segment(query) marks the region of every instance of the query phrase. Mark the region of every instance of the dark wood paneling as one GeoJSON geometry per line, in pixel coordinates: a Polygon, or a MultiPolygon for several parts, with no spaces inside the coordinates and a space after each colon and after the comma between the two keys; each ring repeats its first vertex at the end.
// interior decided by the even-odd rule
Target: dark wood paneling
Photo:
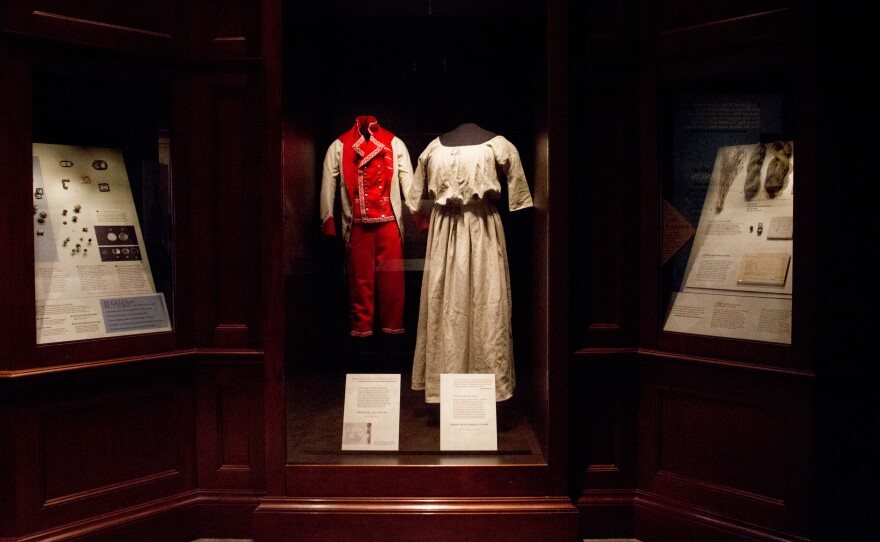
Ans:
{"type": "Polygon", "coordinates": [[[803,535],[809,532],[810,483],[806,474],[811,466],[810,380],[807,376],[762,373],[752,369],[698,367],[646,361],[643,367],[640,399],[639,450],[640,464],[639,487],[661,501],[667,501],[688,509],[695,516],[700,510],[733,523],[750,523],[758,530],[803,535]]]}
{"type": "Polygon", "coordinates": [[[15,473],[10,485],[15,496],[15,528],[22,532],[40,531],[91,517],[111,513],[190,490],[193,486],[192,398],[191,377],[185,364],[171,360],[152,363],[149,367],[125,366],[90,370],[84,369],[0,381],[7,437],[15,473]]]}
{"type": "Polygon", "coordinates": [[[203,1],[197,0],[192,2],[190,39],[194,57],[200,58],[218,58],[229,59],[260,56],[260,42],[259,37],[261,10],[261,2],[242,0],[223,0],[203,1]]]}
{"type": "Polygon", "coordinates": [[[676,542],[700,542],[704,541],[721,542],[807,542],[810,538],[791,533],[777,532],[746,522],[737,521],[733,516],[721,516],[698,509],[678,506],[675,502],[662,499],[656,499],[651,496],[639,495],[633,520],[635,535],[638,540],[653,541],[661,541],[668,540],[672,532],[676,542]]]}
{"type": "Polygon", "coordinates": [[[199,364],[197,372],[197,434],[199,487],[222,489],[258,489],[264,487],[265,481],[263,434],[263,415],[262,372],[259,358],[255,356],[249,360],[232,358],[227,361],[207,358],[199,364]]]}
{"type": "Polygon", "coordinates": [[[213,175],[212,186],[204,188],[210,191],[215,207],[211,238],[216,259],[214,288],[223,293],[215,297],[216,323],[213,337],[215,347],[250,347],[254,340],[254,317],[259,313],[259,282],[251,279],[259,273],[258,250],[261,246],[258,231],[253,226],[258,223],[256,210],[260,199],[260,165],[254,144],[256,137],[251,119],[257,114],[254,83],[247,75],[232,74],[216,78],[212,88],[211,105],[213,149],[210,170],[213,175]]]}
{"type": "Polygon", "coordinates": [[[574,297],[572,307],[574,348],[630,346],[636,330],[630,306],[635,291],[628,286],[635,275],[632,263],[639,220],[639,161],[638,102],[638,26],[631,23],[636,20],[637,2],[606,3],[572,2],[570,6],[571,46],[571,109],[572,181],[568,196],[571,220],[567,227],[570,232],[570,261],[574,297]]]}
{"type": "Polygon", "coordinates": [[[191,334],[196,345],[226,348],[248,348],[261,342],[261,259],[260,208],[262,200],[262,171],[258,132],[254,120],[260,113],[258,94],[258,78],[247,73],[199,73],[186,78],[180,87],[181,99],[190,105],[180,113],[182,147],[190,151],[181,158],[178,178],[186,178],[186,185],[182,187],[175,220],[187,238],[177,240],[187,248],[178,252],[181,295],[192,312],[182,315],[181,327],[191,334]]]}
{"type": "Polygon", "coordinates": [[[111,493],[126,485],[131,486],[179,476],[180,449],[177,442],[176,419],[179,413],[175,407],[171,389],[148,393],[102,398],[71,405],[66,404],[54,405],[40,413],[40,443],[43,506],[48,508],[111,493]]]}
{"type": "Polygon", "coordinates": [[[805,372],[774,370],[744,364],[716,363],[647,352],[622,353],[586,351],[576,358],[574,375],[581,400],[572,402],[572,409],[583,413],[580,424],[574,425],[572,473],[581,477],[572,488],[581,514],[581,535],[586,538],[633,536],[641,540],[665,540],[672,531],[676,540],[808,540],[811,530],[811,503],[812,429],[811,424],[812,376],[805,372]],[[621,408],[630,414],[622,417],[614,409],[621,408]]]}
{"type": "Polygon", "coordinates": [[[33,202],[31,123],[30,113],[31,91],[31,71],[26,51],[22,47],[0,40],[0,113],[0,164],[9,182],[0,183],[0,199],[7,210],[0,214],[0,267],[3,279],[0,283],[0,296],[3,300],[5,309],[0,312],[0,327],[3,331],[3,339],[0,343],[0,371],[26,366],[36,340],[33,267],[34,235],[32,206],[33,202]]]}
{"type": "Polygon", "coordinates": [[[255,514],[255,532],[257,542],[280,542],[291,539],[291,533],[304,542],[410,542],[415,538],[429,542],[447,542],[451,540],[466,542],[532,542],[539,540],[550,542],[577,542],[577,514],[566,498],[535,497],[526,499],[509,498],[463,499],[345,499],[267,500],[262,503],[255,514]]]}
{"type": "Polygon", "coordinates": [[[584,72],[572,84],[582,86],[583,99],[573,105],[577,115],[573,134],[576,157],[572,172],[579,180],[573,184],[571,200],[573,223],[571,262],[577,281],[573,284],[579,299],[572,308],[578,316],[580,324],[576,334],[577,346],[607,347],[625,345],[633,330],[626,320],[629,314],[626,308],[633,289],[626,287],[634,274],[631,264],[633,232],[638,225],[638,161],[631,158],[638,153],[636,123],[638,111],[633,105],[638,101],[633,73],[598,69],[584,72]]]}
{"type": "Polygon", "coordinates": [[[397,497],[418,497],[422,496],[445,497],[465,496],[486,498],[501,495],[538,497],[551,492],[548,467],[541,465],[511,465],[507,464],[487,465],[484,459],[478,465],[470,464],[464,456],[458,465],[442,464],[433,465],[396,463],[371,465],[357,464],[339,465],[329,464],[309,465],[287,464],[286,469],[286,495],[305,498],[312,497],[354,497],[367,498],[380,496],[397,497]]]}
{"type": "Polygon", "coordinates": [[[148,3],[129,4],[106,0],[86,2],[70,2],[59,0],[41,0],[28,2],[9,2],[6,25],[9,30],[38,37],[153,55],[171,55],[177,47],[175,34],[179,3],[168,0],[148,3]]]}
{"type": "Polygon", "coordinates": [[[571,475],[573,495],[599,488],[605,490],[622,490],[634,487],[637,475],[636,468],[635,446],[637,361],[635,353],[608,353],[601,355],[593,353],[576,355],[573,360],[572,375],[572,385],[578,392],[572,394],[571,410],[582,415],[572,417],[573,421],[571,475]]]}
{"type": "Polygon", "coordinates": [[[647,31],[642,47],[643,53],[649,57],[661,54],[694,53],[703,54],[715,50],[774,43],[790,38],[797,25],[797,12],[788,1],[761,2],[752,0],[725,2],[695,2],[684,0],[657,3],[645,2],[643,7],[644,25],[647,31]]]}
{"type": "Polygon", "coordinates": [[[570,473],[571,495],[575,497],[580,516],[580,535],[584,538],[614,538],[633,537],[634,489],[637,481],[636,435],[638,356],[636,352],[591,350],[578,353],[572,360],[572,393],[570,402],[572,425],[570,473]]]}

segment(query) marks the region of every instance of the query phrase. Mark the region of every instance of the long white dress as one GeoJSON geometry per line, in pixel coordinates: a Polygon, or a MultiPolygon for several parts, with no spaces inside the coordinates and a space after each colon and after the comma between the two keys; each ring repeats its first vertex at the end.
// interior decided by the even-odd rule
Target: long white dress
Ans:
{"type": "Polygon", "coordinates": [[[498,135],[483,143],[463,146],[444,146],[436,137],[419,156],[409,203],[421,196],[426,184],[429,199],[433,201],[428,235],[412,376],[412,389],[425,391],[425,402],[436,403],[440,400],[440,375],[452,373],[494,373],[496,381],[496,401],[511,398],[515,385],[511,321],[511,291],[504,231],[495,203],[502,195],[501,182],[506,179],[509,209],[513,211],[531,207],[533,202],[517,149],[503,136],[498,135]]]}

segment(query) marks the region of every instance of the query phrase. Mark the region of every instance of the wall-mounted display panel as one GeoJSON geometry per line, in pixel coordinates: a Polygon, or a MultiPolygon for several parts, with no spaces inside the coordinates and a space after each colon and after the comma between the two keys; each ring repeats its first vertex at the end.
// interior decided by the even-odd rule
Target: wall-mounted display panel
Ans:
{"type": "Polygon", "coordinates": [[[664,271],[668,293],[664,331],[787,344],[791,343],[794,217],[794,142],[784,136],[782,96],[773,93],[681,94],[674,96],[672,117],[673,127],[671,181],[665,190],[663,246],[664,271]]]}
{"type": "MultiPolygon", "coordinates": [[[[140,224],[122,154],[117,149],[80,147],[34,143],[34,237],[37,344],[98,338],[172,329],[163,294],[156,291],[140,224]]],[[[166,153],[159,162],[167,172],[170,157],[166,153]]]]}
{"type": "Polygon", "coordinates": [[[32,117],[34,290],[37,345],[173,332],[173,226],[170,109],[170,86],[165,76],[108,59],[73,56],[66,59],[37,57],[33,65],[32,117]]]}

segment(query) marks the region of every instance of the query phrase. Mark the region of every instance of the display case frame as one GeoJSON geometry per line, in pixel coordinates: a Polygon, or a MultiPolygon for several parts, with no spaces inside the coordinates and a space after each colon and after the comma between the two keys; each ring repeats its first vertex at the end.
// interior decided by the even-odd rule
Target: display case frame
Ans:
{"type": "MultiPolygon", "coordinates": [[[[659,142],[658,149],[645,149],[646,156],[653,157],[643,168],[646,191],[652,194],[644,201],[663,202],[666,189],[673,179],[672,165],[674,154],[672,131],[674,99],[680,95],[725,96],[774,96],[781,104],[780,120],[782,133],[768,136],[793,140],[802,159],[798,165],[798,195],[793,222],[798,234],[793,243],[799,276],[792,282],[792,344],[691,334],[662,330],[669,301],[671,282],[668,277],[659,281],[643,276],[644,283],[657,285],[656,293],[651,295],[659,309],[655,317],[644,319],[641,335],[643,344],[649,348],[706,358],[716,358],[799,371],[810,370],[809,348],[813,318],[811,311],[815,299],[808,286],[816,267],[811,251],[798,248],[811,246],[815,240],[815,230],[810,216],[814,209],[815,156],[804,156],[815,151],[815,130],[803,112],[808,111],[815,98],[806,83],[809,75],[803,68],[805,50],[791,43],[750,50],[714,54],[710,59],[670,57],[658,63],[655,69],[644,73],[646,88],[654,89],[654,98],[646,101],[643,124],[648,133],[658,135],[647,139],[659,142]]],[[[645,211],[655,220],[646,224],[664,224],[660,205],[645,211]]],[[[662,226],[650,235],[651,247],[662,248],[662,226]]],[[[662,261],[662,252],[642,252],[647,261],[662,261]]]]}
{"type": "MultiPolygon", "coordinates": [[[[314,461],[291,461],[288,455],[288,373],[293,352],[295,363],[308,363],[315,350],[296,351],[297,346],[308,345],[299,334],[292,347],[275,338],[267,346],[267,449],[269,496],[256,510],[255,526],[259,539],[281,540],[283,531],[298,525],[307,539],[346,539],[360,514],[370,514],[378,537],[399,540],[401,525],[409,525],[429,539],[487,529],[501,518],[505,518],[505,537],[567,539],[576,533],[577,513],[565,493],[566,442],[567,350],[565,323],[565,240],[549,233],[564,228],[567,203],[564,196],[567,179],[567,128],[565,114],[567,91],[562,78],[551,83],[552,73],[564,73],[565,36],[557,34],[537,47],[539,65],[527,65],[537,79],[539,90],[525,106],[534,126],[529,137],[516,140],[527,164],[536,207],[527,233],[529,250],[520,255],[533,270],[520,296],[532,308],[526,320],[525,355],[531,356],[533,384],[517,388],[530,408],[536,434],[541,443],[541,459],[516,462],[488,454],[418,454],[415,459],[391,452],[381,457],[336,455],[314,461]]],[[[347,125],[330,129],[314,128],[322,122],[307,100],[293,100],[295,114],[285,111],[283,131],[285,193],[295,190],[292,238],[308,244],[319,231],[316,199],[298,189],[314,186],[326,145],[347,125]]],[[[385,18],[384,24],[412,22],[425,26],[453,24],[456,16],[492,17],[492,5],[444,6],[431,14],[417,5],[397,13],[391,3],[371,7],[370,17],[385,18]]],[[[290,263],[274,260],[287,275],[277,286],[286,300],[294,299],[295,320],[285,309],[287,341],[316,293],[300,276],[290,280],[290,263]]],[[[282,105],[297,96],[294,85],[309,81],[316,66],[301,55],[293,66],[285,61],[285,92],[291,95],[277,98],[282,105]]],[[[565,9],[560,2],[524,3],[518,9],[538,9],[539,18],[532,20],[533,30],[543,36],[548,18],[560,19],[565,9]]],[[[296,23],[331,28],[333,13],[318,26],[300,11],[296,23]]],[[[380,102],[376,108],[385,107],[388,127],[400,135],[407,127],[394,128],[395,113],[380,102]]],[[[367,114],[356,101],[339,105],[339,110],[367,114]]],[[[436,130],[435,134],[455,127],[447,121],[418,129],[436,130]]],[[[416,144],[409,151],[414,162],[422,149],[416,144]]],[[[271,32],[291,32],[290,28],[276,28],[271,32]]],[[[505,128],[486,125],[500,133],[505,128]]]]}
{"type": "MultiPolygon", "coordinates": [[[[148,160],[150,149],[143,137],[153,131],[152,158],[158,161],[159,131],[172,131],[174,82],[172,70],[148,61],[140,63],[123,60],[108,52],[96,54],[84,49],[74,49],[59,53],[53,43],[9,47],[8,64],[19,81],[25,82],[11,95],[20,124],[15,140],[86,146],[125,147],[148,160]],[[90,94],[88,84],[95,84],[90,74],[104,73],[104,96],[90,94]],[[113,88],[124,89],[127,84],[133,92],[114,92],[113,88]],[[75,81],[92,81],[86,85],[75,81]],[[98,110],[108,115],[104,119],[98,110]],[[137,117],[149,122],[137,122],[137,117]],[[147,126],[156,122],[152,130],[147,126]]],[[[177,330],[79,341],[37,344],[34,326],[27,323],[35,321],[35,305],[24,303],[24,297],[35,294],[33,278],[21,292],[21,306],[14,311],[16,317],[6,326],[22,343],[12,342],[17,353],[7,358],[12,363],[25,364],[8,368],[93,365],[99,360],[117,360],[142,355],[152,355],[176,351],[181,343],[177,330]]],[[[31,177],[23,169],[33,153],[30,142],[27,151],[20,142],[18,150],[7,154],[11,171],[20,171],[19,179],[31,177]]],[[[165,246],[172,247],[165,262],[156,262],[165,283],[176,283],[172,234],[165,246]]],[[[10,246],[15,248],[15,254],[33,262],[35,246],[22,244],[23,235],[16,235],[10,246]]],[[[169,226],[173,229],[173,183],[161,203],[169,226]]],[[[136,171],[128,176],[142,185],[143,171],[136,171]]],[[[169,309],[173,311],[172,290],[167,295],[169,309]]],[[[143,200],[143,194],[138,194],[138,208],[143,200]]],[[[34,199],[34,189],[26,192],[34,199]]],[[[37,214],[30,220],[36,225],[37,214]]],[[[171,141],[171,152],[177,146],[171,141]]],[[[20,231],[19,225],[9,231],[20,231]]]]}

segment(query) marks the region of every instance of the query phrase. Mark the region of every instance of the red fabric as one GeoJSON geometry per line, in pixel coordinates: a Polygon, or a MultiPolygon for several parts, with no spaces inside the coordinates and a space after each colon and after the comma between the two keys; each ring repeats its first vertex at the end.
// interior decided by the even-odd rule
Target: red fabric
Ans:
{"type": "Polygon", "coordinates": [[[349,284],[351,336],[368,336],[373,333],[374,313],[378,304],[378,323],[384,332],[394,334],[403,332],[404,281],[401,238],[396,222],[386,222],[374,224],[353,224],[348,249],[348,280],[349,284]]]}
{"type": "Polygon", "coordinates": [[[352,203],[352,223],[378,223],[395,221],[394,211],[391,206],[390,194],[394,168],[394,154],[391,144],[394,134],[381,128],[373,116],[358,116],[352,129],[339,137],[343,145],[341,160],[341,167],[349,198],[352,203]]]}
{"type": "Polygon", "coordinates": [[[424,231],[428,229],[430,225],[430,217],[426,216],[420,211],[416,211],[412,213],[412,217],[415,224],[419,231],[424,231]]]}
{"type": "Polygon", "coordinates": [[[333,216],[330,216],[322,225],[322,234],[329,236],[336,236],[336,231],[335,224],[333,216]]]}

